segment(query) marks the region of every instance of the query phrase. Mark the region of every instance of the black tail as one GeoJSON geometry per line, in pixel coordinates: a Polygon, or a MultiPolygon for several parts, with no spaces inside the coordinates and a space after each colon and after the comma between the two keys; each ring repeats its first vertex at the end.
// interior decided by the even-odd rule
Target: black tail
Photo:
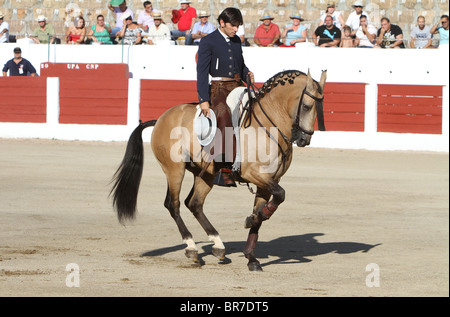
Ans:
{"type": "Polygon", "coordinates": [[[144,123],[140,123],[138,127],[134,130],[129,139],[123,160],[120,165],[113,178],[114,184],[109,196],[113,195],[113,205],[118,214],[118,220],[122,223],[126,220],[130,220],[134,219],[136,210],[138,192],[142,175],[144,156],[142,133],[145,128],[153,126],[156,124],[156,120],[152,120],[144,123]]]}

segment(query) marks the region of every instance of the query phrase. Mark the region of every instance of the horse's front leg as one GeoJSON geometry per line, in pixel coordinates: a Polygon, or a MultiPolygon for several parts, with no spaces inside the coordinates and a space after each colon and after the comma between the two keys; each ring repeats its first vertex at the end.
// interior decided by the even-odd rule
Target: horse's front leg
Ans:
{"type": "Polygon", "coordinates": [[[257,243],[259,229],[263,221],[267,220],[271,217],[278,207],[285,199],[285,193],[284,189],[276,183],[272,183],[268,189],[258,188],[255,200],[253,214],[246,219],[245,227],[250,229],[246,245],[243,253],[248,260],[248,266],[250,271],[263,271],[259,261],[256,259],[254,251],[257,243]],[[270,202],[269,200],[272,195],[273,199],[270,202]]]}

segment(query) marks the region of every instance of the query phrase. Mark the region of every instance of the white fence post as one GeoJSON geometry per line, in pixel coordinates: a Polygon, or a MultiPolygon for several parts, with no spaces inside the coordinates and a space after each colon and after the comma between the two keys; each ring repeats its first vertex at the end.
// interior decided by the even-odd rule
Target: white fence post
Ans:
{"type": "Polygon", "coordinates": [[[46,121],[48,125],[59,125],[60,103],[60,82],[58,77],[47,77],[47,95],[46,99],[47,103],[46,121]]]}

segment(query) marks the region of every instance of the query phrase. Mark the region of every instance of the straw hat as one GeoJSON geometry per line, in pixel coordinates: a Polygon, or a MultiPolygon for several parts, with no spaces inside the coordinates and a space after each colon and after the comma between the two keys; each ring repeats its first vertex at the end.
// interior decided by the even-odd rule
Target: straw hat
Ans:
{"type": "Polygon", "coordinates": [[[261,17],[260,21],[269,20],[274,20],[274,18],[269,15],[264,15],[266,16],[261,17]]]}
{"type": "Polygon", "coordinates": [[[304,20],[301,16],[300,14],[292,14],[294,15],[290,16],[290,19],[299,19],[300,21],[304,21],[304,20]]]}
{"type": "Polygon", "coordinates": [[[3,19],[4,18],[4,14],[0,11],[0,19],[3,19]]]}
{"type": "Polygon", "coordinates": [[[327,6],[327,8],[331,7],[335,7],[335,1],[328,1],[327,6]]]}
{"type": "Polygon", "coordinates": [[[153,15],[153,19],[156,20],[162,20],[162,13],[160,12],[154,12],[153,15]]]}
{"type": "Polygon", "coordinates": [[[210,118],[203,116],[200,106],[196,113],[194,118],[193,123],[194,132],[201,146],[208,146],[213,140],[215,136],[217,129],[217,122],[215,114],[211,109],[210,114],[210,118]]]}
{"type": "Polygon", "coordinates": [[[204,17],[209,17],[210,15],[204,10],[200,10],[198,15],[197,15],[199,18],[204,17]]]}

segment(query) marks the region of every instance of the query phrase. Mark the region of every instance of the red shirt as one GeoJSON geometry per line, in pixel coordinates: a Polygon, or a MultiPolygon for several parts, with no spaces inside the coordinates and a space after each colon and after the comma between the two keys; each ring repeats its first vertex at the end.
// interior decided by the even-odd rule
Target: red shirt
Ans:
{"type": "Polygon", "coordinates": [[[178,29],[181,31],[185,31],[190,29],[191,28],[192,20],[194,17],[195,19],[197,15],[196,13],[196,9],[192,7],[189,6],[185,13],[181,8],[179,11],[181,15],[180,19],[178,23],[178,29]]]}
{"type": "Polygon", "coordinates": [[[266,46],[272,42],[276,35],[281,35],[278,25],[272,23],[269,25],[269,29],[267,32],[264,24],[261,24],[256,30],[254,38],[258,38],[262,46],[266,46]]]}

